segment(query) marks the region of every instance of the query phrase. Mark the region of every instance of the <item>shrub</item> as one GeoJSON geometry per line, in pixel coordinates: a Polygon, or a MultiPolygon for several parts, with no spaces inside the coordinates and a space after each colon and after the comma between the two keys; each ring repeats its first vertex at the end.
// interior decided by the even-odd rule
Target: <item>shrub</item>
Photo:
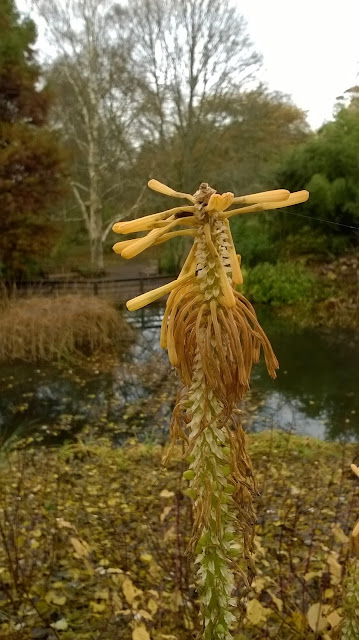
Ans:
{"type": "Polygon", "coordinates": [[[251,218],[245,218],[238,216],[231,221],[232,234],[235,244],[242,257],[243,263],[250,266],[253,266],[261,262],[266,261],[275,263],[277,258],[278,250],[269,226],[266,224],[265,219],[251,218]]]}
{"type": "Polygon", "coordinates": [[[248,270],[245,280],[245,293],[253,302],[276,304],[292,304],[310,298],[313,293],[315,278],[302,265],[291,262],[279,262],[274,265],[266,262],[257,265],[252,269],[248,270]]]}
{"type": "Polygon", "coordinates": [[[0,361],[8,361],[19,359],[26,361],[51,360],[57,357],[79,354],[89,355],[94,352],[108,350],[113,346],[125,346],[131,335],[131,329],[116,309],[107,302],[94,296],[65,295],[53,298],[36,296],[8,301],[0,313],[0,361]]]}

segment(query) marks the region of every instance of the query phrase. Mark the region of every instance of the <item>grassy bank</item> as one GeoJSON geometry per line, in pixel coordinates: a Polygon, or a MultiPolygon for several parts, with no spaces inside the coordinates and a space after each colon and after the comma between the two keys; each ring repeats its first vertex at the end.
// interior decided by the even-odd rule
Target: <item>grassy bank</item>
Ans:
{"type": "MultiPolygon", "coordinates": [[[[124,449],[114,449],[104,440],[94,444],[79,443],[52,450],[27,448],[13,452],[1,462],[0,474],[3,490],[0,499],[0,638],[12,640],[39,638],[126,640],[189,640],[199,628],[197,603],[192,566],[186,549],[191,522],[189,499],[184,495],[186,481],[182,479],[183,463],[175,459],[165,471],[161,466],[163,448],[130,442],[124,449]]],[[[236,640],[272,638],[300,640],[320,638],[313,630],[311,606],[321,604],[327,623],[326,640],[337,637],[341,612],[342,586],[349,555],[349,534],[357,516],[359,503],[357,479],[350,473],[350,462],[357,461],[358,445],[341,445],[273,432],[265,432],[251,437],[250,446],[260,492],[257,508],[258,519],[255,557],[258,574],[246,601],[239,603],[237,628],[233,630],[236,640]]]]}
{"type": "Polygon", "coordinates": [[[41,361],[52,361],[62,357],[89,356],[97,352],[109,352],[115,348],[124,349],[131,336],[131,330],[118,311],[111,304],[94,296],[85,296],[84,295],[62,295],[55,297],[31,296],[24,299],[2,299],[0,313],[0,362],[6,362],[17,360],[32,362],[41,361]]]}

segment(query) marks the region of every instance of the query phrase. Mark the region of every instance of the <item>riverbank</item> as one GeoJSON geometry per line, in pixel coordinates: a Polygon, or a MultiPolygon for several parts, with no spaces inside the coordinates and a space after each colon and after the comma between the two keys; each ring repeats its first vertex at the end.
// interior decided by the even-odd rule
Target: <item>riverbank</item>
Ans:
{"type": "MultiPolygon", "coordinates": [[[[26,447],[1,459],[0,477],[3,490],[0,497],[0,639],[7,640],[43,639],[88,640],[96,635],[107,640],[139,638],[155,640],[190,640],[199,628],[198,609],[193,570],[187,547],[190,526],[190,501],[184,494],[187,484],[182,477],[184,464],[176,459],[165,469],[160,465],[165,448],[159,445],[145,445],[132,440],[123,448],[114,449],[105,438],[94,443],[79,442],[52,449],[26,447]],[[132,635],[136,627],[142,635],[132,635]]],[[[316,638],[307,615],[311,606],[321,602],[328,621],[327,640],[334,639],[341,613],[342,583],[348,561],[350,532],[356,520],[359,506],[358,480],[350,471],[350,464],[358,459],[358,445],[342,445],[270,431],[248,438],[260,494],[257,504],[256,553],[257,576],[246,602],[239,603],[237,628],[233,631],[236,640],[276,637],[299,640],[316,638]]]]}
{"type": "Polygon", "coordinates": [[[280,315],[291,319],[303,327],[320,327],[344,329],[350,329],[358,332],[359,341],[359,256],[357,252],[349,252],[335,260],[321,263],[313,262],[307,265],[317,281],[319,291],[326,293],[323,297],[319,294],[317,298],[305,300],[301,304],[287,305],[282,306],[279,310],[280,315]]]}

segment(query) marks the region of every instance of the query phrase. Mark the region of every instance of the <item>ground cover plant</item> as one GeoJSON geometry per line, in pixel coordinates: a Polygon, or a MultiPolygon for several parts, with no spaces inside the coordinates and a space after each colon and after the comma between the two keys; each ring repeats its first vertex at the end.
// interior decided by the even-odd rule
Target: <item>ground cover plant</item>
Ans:
{"type": "MultiPolygon", "coordinates": [[[[7,456],[2,456],[0,470],[0,637],[5,640],[28,640],[32,638],[74,640],[116,640],[191,640],[198,631],[198,597],[195,589],[193,569],[188,561],[187,547],[191,531],[191,500],[185,495],[189,484],[182,476],[184,467],[179,446],[167,470],[162,467],[163,447],[130,441],[124,448],[113,448],[106,439],[92,443],[85,435],[84,440],[55,449],[37,448],[25,441],[7,456]]],[[[359,499],[357,478],[350,472],[350,464],[358,458],[358,446],[324,442],[274,431],[250,436],[249,450],[257,472],[256,479],[261,496],[256,504],[257,514],[255,557],[257,575],[246,600],[236,607],[233,634],[236,640],[261,640],[274,637],[286,640],[326,640],[338,638],[341,623],[343,587],[350,549],[350,532],[357,518],[359,499]]]]}
{"type": "Polygon", "coordinates": [[[74,294],[54,297],[32,296],[22,299],[16,298],[3,300],[0,315],[0,361],[20,360],[34,362],[39,360],[50,361],[58,358],[79,355],[90,355],[97,351],[108,351],[117,346],[123,348],[130,339],[131,331],[119,311],[106,301],[94,296],[86,296],[74,294]]]}

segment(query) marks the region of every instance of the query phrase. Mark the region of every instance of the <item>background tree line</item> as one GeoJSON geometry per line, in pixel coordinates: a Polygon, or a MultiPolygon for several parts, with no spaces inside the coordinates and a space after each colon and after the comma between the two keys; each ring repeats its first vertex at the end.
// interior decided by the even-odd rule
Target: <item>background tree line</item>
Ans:
{"type": "MultiPolygon", "coordinates": [[[[113,242],[111,228],[114,221],[161,206],[160,201],[143,188],[149,178],[154,176],[181,190],[194,191],[201,181],[208,181],[220,191],[249,192],[279,185],[292,189],[310,188],[311,198],[303,214],[344,224],[348,227],[322,225],[283,213],[238,220],[234,233],[249,264],[264,260],[275,261],[279,255],[342,250],[358,238],[350,226],[359,226],[358,172],[359,116],[355,100],[315,135],[310,131],[305,114],[280,92],[271,92],[257,81],[261,58],[251,43],[244,18],[231,3],[223,0],[132,0],[128,3],[111,0],[34,0],[35,15],[45,23],[49,54],[41,69],[34,53],[36,34],[34,23],[18,14],[13,0],[0,0],[0,191],[2,202],[0,217],[0,264],[4,276],[28,273],[41,263],[41,254],[66,256],[66,251],[88,246],[93,271],[104,270],[104,255],[113,242]]],[[[182,256],[179,243],[169,251],[175,270],[182,256]]]]}

